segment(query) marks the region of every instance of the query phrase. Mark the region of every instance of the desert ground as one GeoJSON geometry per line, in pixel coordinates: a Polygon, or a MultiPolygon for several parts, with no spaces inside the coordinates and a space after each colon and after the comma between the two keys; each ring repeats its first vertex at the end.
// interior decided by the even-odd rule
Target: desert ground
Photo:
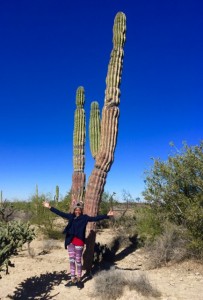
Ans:
{"type": "MultiPolygon", "coordinates": [[[[128,285],[123,286],[122,291],[113,299],[138,299],[187,300],[203,300],[203,266],[197,262],[192,261],[188,261],[177,264],[173,264],[157,269],[148,269],[147,264],[148,257],[142,249],[135,249],[131,247],[120,248],[116,254],[114,263],[105,266],[106,270],[97,269],[91,277],[83,277],[84,288],[80,290],[76,287],[64,287],[69,279],[69,264],[67,250],[65,250],[63,241],[47,240],[38,237],[38,238],[31,242],[29,253],[27,245],[24,245],[22,250],[19,255],[11,259],[15,266],[14,268],[9,268],[9,274],[1,273],[2,277],[0,280],[0,299],[54,299],[59,300],[70,299],[74,300],[79,298],[84,300],[89,299],[112,299],[110,295],[116,289],[120,288],[120,286],[106,284],[106,295],[99,292],[101,288],[98,285],[98,276],[103,276],[104,272],[112,272],[117,270],[127,278],[136,278],[143,277],[157,293],[129,288],[128,285]]],[[[115,230],[109,229],[103,229],[98,232],[97,237],[97,241],[101,244],[109,244],[115,236],[115,230]]]]}

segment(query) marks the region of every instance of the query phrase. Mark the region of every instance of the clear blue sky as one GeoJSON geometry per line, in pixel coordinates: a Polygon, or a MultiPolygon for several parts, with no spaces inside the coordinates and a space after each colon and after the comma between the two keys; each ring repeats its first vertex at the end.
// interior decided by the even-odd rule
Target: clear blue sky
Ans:
{"type": "MultiPolygon", "coordinates": [[[[72,156],[73,119],[75,107],[75,92],[78,86],[83,85],[86,92],[86,116],[88,121],[91,101],[96,100],[102,105],[104,97],[106,73],[112,44],[112,27],[115,14],[121,10],[127,15],[127,35],[121,91],[119,130],[114,162],[107,178],[106,191],[115,192],[121,201],[123,188],[134,197],[139,197],[144,188],[144,173],[152,164],[151,157],[159,157],[165,161],[171,150],[168,142],[173,141],[179,148],[185,140],[190,145],[198,144],[202,138],[203,128],[202,106],[203,94],[203,2],[198,0],[173,0],[169,1],[157,0],[152,1],[120,0],[115,1],[105,0],[73,0],[8,0],[0,2],[0,100],[1,107],[0,126],[0,189],[6,199],[28,199],[35,191],[35,185],[38,184],[40,193],[54,193],[56,185],[59,185],[62,196],[70,189],[73,169],[72,156]]],[[[89,149],[89,144],[87,138],[86,153],[86,173],[88,177],[94,165],[89,149]]]]}

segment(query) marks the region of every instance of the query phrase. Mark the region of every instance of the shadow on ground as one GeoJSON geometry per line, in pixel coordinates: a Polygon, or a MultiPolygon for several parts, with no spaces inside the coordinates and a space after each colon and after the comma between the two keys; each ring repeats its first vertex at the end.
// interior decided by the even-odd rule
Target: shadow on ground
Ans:
{"type": "Polygon", "coordinates": [[[114,263],[118,261],[123,259],[133,252],[138,249],[139,244],[138,241],[137,236],[132,236],[134,237],[128,237],[124,242],[124,246],[122,245],[123,243],[119,236],[116,240],[115,238],[113,245],[112,244],[110,248],[106,245],[100,245],[100,243],[96,243],[95,246],[95,262],[101,262],[106,261],[114,263]],[[123,251],[118,252],[118,251],[121,247],[123,251]]]}
{"type": "MultiPolygon", "coordinates": [[[[39,276],[34,276],[27,279],[21,283],[19,285],[14,292],[13,295],[8,295],[6,298],[16,300],[14,299],[29,300],[37,299],[44,300],[54,299],[60,293],[50,296],[51,292],[54,286],[59,285],[64,280],[66,281],[70,279],[70,275],[65,271],[60,271],[62,272],[57,272],[42,274],[39,276]]],[[[85,273],[82,278],[83,283],[87,282],[87,281],[92,279],[95,274],[102,270],[109,270],[113,266],[115,266],[116,262],[124,258],[136,250],[138,246],[137,238],[129,238],[128,244],[126,246],[121,252],[117,253],[120,246],[120,240],[115,240],[114,244],[110,249],[105,245],[95,244],[95,250],[96,256],[95,260],[94,265],[90,273],[85,273]]]]}
{"type": "Polygon", "coordinates": [[[55,299],[55,298],[59,293],[56,294],[52,296],[49,295],[51,291],[55,285],[59,285],[62,281],[63,280],[67,280],[70,278],[66,271],[60,271],[62,272],[57,272],[42,274],[39,276],[34,276],[27,279],[21,283],[19,285],[16,289],[13,295],[8,295],[7,298],[10,299],[14,299],[29,300],[38,299],[42,300],[55,299]]]}
{"type": "MultiPolygon", "coordinates": [[[[124,241],[118,237],[111,246],[110,248],[106,245],[102,245],[99,243],[95,243],[95,251],[94,264],[92,269],[90,273],[85,273],[83,277],[84,282],[85,282],[91,279],[93,275],[97,273],[102,270],[108,270],[113,267],[118,268],[116,264],[116,262],[121,260],[123,259],[135,251],[139,248],[139,243],[136,235],[132,237],[129,237],[124,241]],[[121,248],[123,249],[119,252],[117,251],[121,248]]],[[[134,267],[132,268],[128,268],[128,270],[136,270],[141,268],[134,267]]]]}
{"type": "Polygon", "coordinates": [[[130,244],[120,252],[117,254],[115,254],[114,261],[114,262],[119,261],[123,259],[133,252],[138,248],[138,242],[137,237],[133,236],[135,237],[129,237],[130,244]]]}

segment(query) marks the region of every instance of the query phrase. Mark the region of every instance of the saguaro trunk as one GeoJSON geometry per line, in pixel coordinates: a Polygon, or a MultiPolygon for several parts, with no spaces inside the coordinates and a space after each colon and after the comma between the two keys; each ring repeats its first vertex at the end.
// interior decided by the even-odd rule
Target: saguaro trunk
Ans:
{"type": "MultiPolygon", "coordinates": [[[[96,157],[94,168],[88,181],[85,198],[85,213],[91,216],[97,215],[101,198],[104,188],[108,171],[109,171],[114,159],[114,153],[116,145],[118,129],[119,110],[118,106],[120,101],[120,87],[124,53],[123,49],[125,41],[126,25],[126,16],[121,12],[115,16],[113,31],[113,49],[111,53],[106,80],[106,86],[104,106],[102,113],[101,130],[100,145],[98,153],[96,157]]],[[[86,249],[84,255],[84,267],[87,271],[91,270],[94,251],[95,238],[96,236],[94,223],[89,223],[87,230],[87,238],[86,249]]]]}

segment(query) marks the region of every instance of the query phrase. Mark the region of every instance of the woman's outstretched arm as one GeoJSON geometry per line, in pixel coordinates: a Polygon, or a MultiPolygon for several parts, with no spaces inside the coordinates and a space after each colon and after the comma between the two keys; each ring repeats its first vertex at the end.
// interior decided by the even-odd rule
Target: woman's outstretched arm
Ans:
{"type": "Polygon", "coordinates": [[[70,213],[65,213],[51,206],[49,202],[48,201],[44,201],[42,204],[44,207],[50,209],[50,211],[51,211],[56,214],[66,219],[71,219],[69,218],[73,215],[70,213]]]}
{"type": "Polygon", "coordinates": [[[103,215],[99,215],[94,217],[88,216],[88,222],[92,222],[99,221],[105,219],[110,219],[108,218],[113,217],[114,213],[111,209],[107,214],[103,215]]]}

